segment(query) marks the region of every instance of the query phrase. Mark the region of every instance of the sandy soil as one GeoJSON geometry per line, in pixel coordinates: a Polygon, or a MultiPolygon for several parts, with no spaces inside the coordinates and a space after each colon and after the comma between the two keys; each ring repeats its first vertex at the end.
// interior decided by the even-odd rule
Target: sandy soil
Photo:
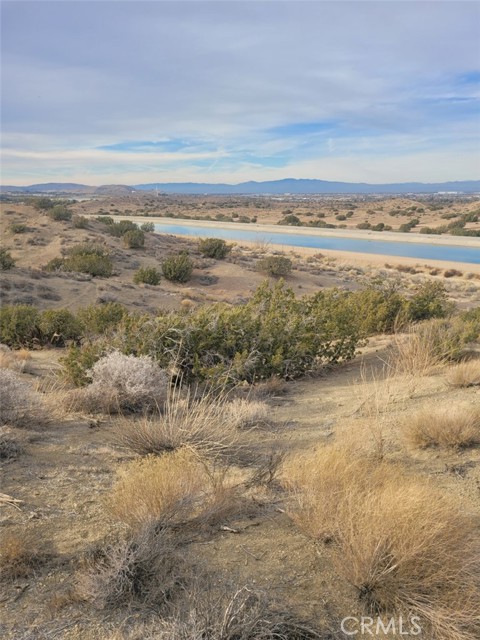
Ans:
{"type": "MultiPolygon", "coordinates": [[[[3,532],[31,535],[51,550],[51,559],[32,576],[3,584],[0,602],[4,615],[4,626],[0,628],[4,638],[49,637],[81,640],[106,640],[114,630],[148,616],[148,612],[137,611],[132,618],[127,611],[103,612],[74,601],[68,595],[74,583],[81,555],[114,531],[117,525],[103,505],[116,476],[116,471],[133,455],[118,447],[115,438],[115,417],[92,422],[87,416],[66,415],[45,428],[22,433],[27,448],[19,459],[2,462],[2,492],[22,501],[17,508],[7,505],[0,506],[0,526],[3,532]],[[38,636],[26,636],[27,630],[37,629],[38,636]]],[[[272,424],[267,431],[260,429],[253,436],[259,448],[274,442],[292,452],[312,449],[322,443],[351,438],[363,452],[373,451],[378,434],[373,431],[369,402],[375,394],[376,411],[380,412],[386,459],[404,466],[406,470],[432,479],[480,516],[480,450],[476,448],[449,452],[435,450],[413,451],[405,447],[399,429],[399,418],[428,402],[443,406],[479,403],[479,387],[460,390],[449,389],[445,382],[446,368],[441,368],[415,380],[401,378],[379,382],[390,337],[378,337],[372,341],[362,356],[323,377],[288,383],[284,393],[269,400],[272,424]]],[[[253,516],[241,516],[227,523],[236,533],[219,529],[208,538],[191,546],[188,552],[211,571],[219,585],[231,582],[265,590],[278,601],[285,603],[300,616],[320,626],[336,625],[344,615],[361,615],[355,590],[335,573],[327,547],[319,547],[301,533],[285,515],[282,495],[253,516]]],[[[34,352],[25,379],[46,389],[60,352],[34,352]]]]}

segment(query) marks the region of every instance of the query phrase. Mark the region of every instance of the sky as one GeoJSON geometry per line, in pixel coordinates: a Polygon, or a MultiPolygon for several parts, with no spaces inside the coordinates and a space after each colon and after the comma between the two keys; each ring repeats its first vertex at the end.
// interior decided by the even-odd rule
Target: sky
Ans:
{"type": "Polygon", "coordinates": [[[377,183],[416,181],[431,182],[480,179],[480,2],[438,0],[324,1],[279,0],[155,1],[43,1],[1,0],[2,184],[25,185],[41,182],[77,182],[94,185],[163,182],[237,182],[298,178],[377,183]]]}

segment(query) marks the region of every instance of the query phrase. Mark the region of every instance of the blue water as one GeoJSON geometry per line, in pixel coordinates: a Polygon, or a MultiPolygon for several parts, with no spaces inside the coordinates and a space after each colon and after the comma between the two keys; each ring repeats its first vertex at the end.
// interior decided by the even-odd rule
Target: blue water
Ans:
{"type": "Polygon", "coordinates": [[[334,237],[326,237],[304,234],[290,234],[286,232],[274,232],[256,231],[243,228],[239,229],[203,227],[183,224],[159,223],[155,225],[155,232],[169,234],[202,237],[215,237],[229,240],[265,242],[278,245],[308,247],[392,256],[397,256],[480,264],[480,241],[477,247],[467,247],[447,245],[433,245],[420,243],[334,237]]]}

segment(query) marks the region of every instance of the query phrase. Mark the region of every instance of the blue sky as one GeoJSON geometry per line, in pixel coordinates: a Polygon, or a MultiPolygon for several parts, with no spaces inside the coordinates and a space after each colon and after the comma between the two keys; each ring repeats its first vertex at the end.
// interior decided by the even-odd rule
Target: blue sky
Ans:
{"type": "Polygon", "coordinates": [[[336,1],[229,0],[205,1],[41,1],[2,0],[2,184],[24,184],[48,181],[76,181],[90,184],[189,181],[236,183],[247,180],[268,180],[288,177],[370,182],[434,181],[480,179],[480,2],[430,0],[336,1]]]}

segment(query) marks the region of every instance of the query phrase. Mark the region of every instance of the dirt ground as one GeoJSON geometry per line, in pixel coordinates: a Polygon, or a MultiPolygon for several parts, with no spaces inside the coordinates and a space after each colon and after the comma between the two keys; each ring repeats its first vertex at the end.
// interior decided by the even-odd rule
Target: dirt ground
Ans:
{"type": "MultiPolygon", "coordinates": [[[[69,595],[80,556],[118,527],[105,507],[105,499],[116,477],[117,469],[134,456],[115,443],[115,417],[93,420],[90,416],[66,415],[41,429],[21,432],[26,451],[16,460],[1,462],[2,492],[21,501],[17,505],[5,504],[0,507],[0,528],[5,533],[31,534],[52,556],[33,576],[4,583],[0,601],[3,612],[2,638],[54,638],[100,640],[131,622],[131,615],[142,620],[146,612],[98,612],[70,599],[69,595]]],[[[447,452],[436,450],[412,451],[403,443],[399,425],[404,415],[427,403],[445,406],[480,403],[479,388],[450,389],[445,382],[447,367],[440,367],[423,377],[383,379],[385,356],[392,338],[380,336],[372,340],[359,357],[324,376],[288,383],[283,393],[268,400],[271,410],[271,425],[254,433],[254,441],[259,448],[275,442],[289,453],[313,449],[321,443],[352,438],[357,446],[371,452],[378,444],[378,433],[372,425],[373,410],[377,426],[381,423],[381,437],[385,458],[410,472],[431,478],[465,505],[465,509],[476,511],[480,522],[480,448],[447,452]]],[[[190,545],[189,554],[209,570],[219,586],[229,582],[263,589],[301,616],[321,627],[332,627],[347,615],[362,615],[355,590],[335,573],[327,547],[316,545],[296,528],[285,513],[284,495],[279,492],[253,515],[246,515],[228,523],[228,531],[220,527],[209,538],[190,545]]],[[[39,389],[50,389],[60,351],[35,351],[23,377],[39,389]]]]}

